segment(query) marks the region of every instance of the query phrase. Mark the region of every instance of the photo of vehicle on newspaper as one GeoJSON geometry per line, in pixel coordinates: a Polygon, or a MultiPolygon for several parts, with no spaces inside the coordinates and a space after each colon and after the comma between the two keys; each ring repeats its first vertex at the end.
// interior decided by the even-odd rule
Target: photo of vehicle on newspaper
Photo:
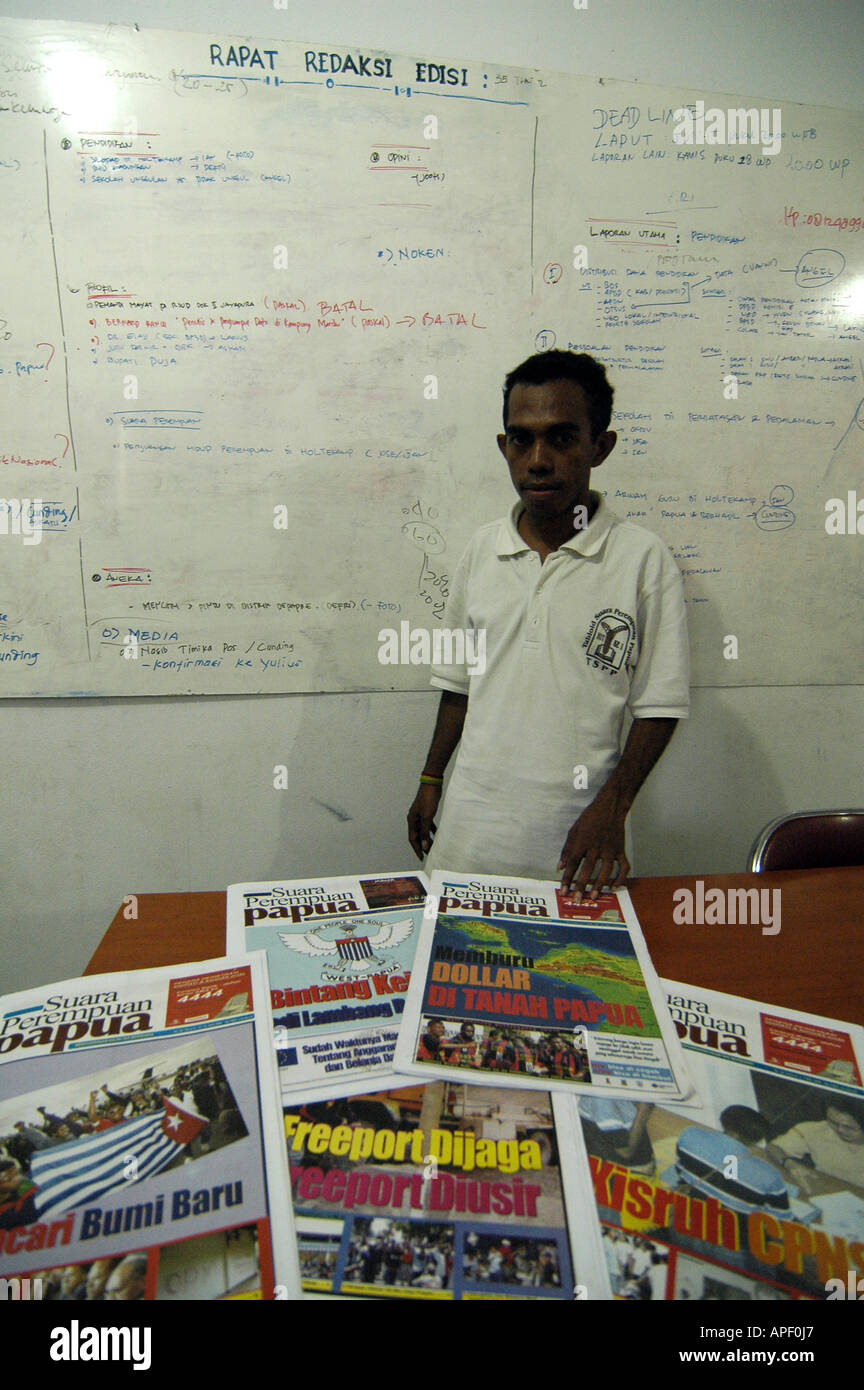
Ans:
{"type": "Polygon", "coordinates": [[[604,1251],[615,1297],[631,1299],[722,1300],[829,1297],[835,1280],[864,1273],[864,1094],[860,1081],[860,1029],[791,1013],[784,1019],[752,1002],[671,985],[670,994],[702,1106],[695,1109],[602,1097],[580,1097],[577,1103],[604,1236],[604,1251]]]}

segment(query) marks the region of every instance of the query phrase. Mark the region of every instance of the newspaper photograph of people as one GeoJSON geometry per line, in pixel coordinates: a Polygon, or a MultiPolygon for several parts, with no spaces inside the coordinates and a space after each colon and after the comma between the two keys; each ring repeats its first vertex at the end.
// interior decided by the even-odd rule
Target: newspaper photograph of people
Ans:
{"type": "Polygon", "coordinates": [[[42,1300],[120,1301],[274,1297],[277,1288],[298,1290],[286,1190],[287,1170],[279,1134],[276,1072],[266,1008],[266,965],[261,955],[244,960],[86,978],[4,998],[0,1023],[0,1277],[28,1279],[42,1300]],[[265,1027],[255,1020],[255,1003],[264,1010],[265,1027]]]}
{"type": "Polygon", "coordinates": [[[618,1299],[695,1301],[825,1299],[848,1297],[848,1282],[864,1274],[864,1039],[861,1028],[678,984],[666,984],[670,1009],[687,1051],[688,1066],[702,1105],[690,1108],[602,1097],[580,1097],[577,1104],[590,1165],[613,1295],[618,1299]]]}
{"type": "Polygon", "coordinates": [[[571,1111],[549,1093],[464,1084],[456,1075],[452,1079],[423,1085],[406,1080],[385,1092],[348,1094],[323,1100],[316,1095],[286,1107],[284,1116],[303,1286],[308,1295],[460,1301],[476,1299],[609,1299],[596,1222],[585,1219],[592,1202],[585,1155],[571,1111]]]}

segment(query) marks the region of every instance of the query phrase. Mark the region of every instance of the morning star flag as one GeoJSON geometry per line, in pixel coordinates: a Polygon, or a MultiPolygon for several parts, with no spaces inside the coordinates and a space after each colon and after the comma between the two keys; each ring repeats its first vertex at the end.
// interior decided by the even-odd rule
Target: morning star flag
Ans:
{"type": "Polygon", "coordinates": [[[206,1127],[207,1121],[188,1113],[163,1096],[161,1111],[123,1121],[97,1134],[82,1137],[34,1154],[30,1163],[31,1176],[37,1185],[35,1207],[40,1218],[49,1212],[56,1215],[100,1198],[108,1193],[134,1184],[161,1171],[206,1127]]]}

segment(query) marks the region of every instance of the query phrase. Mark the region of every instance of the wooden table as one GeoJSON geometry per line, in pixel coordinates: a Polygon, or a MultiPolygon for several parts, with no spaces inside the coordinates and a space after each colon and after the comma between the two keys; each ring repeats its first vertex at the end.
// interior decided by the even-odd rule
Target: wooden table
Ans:
{"type": "MultiPolygon", "coordinates": [[[[673,921],[674,891],[684,887],[695,893],[696,877],[634,878],[628,887],[659,976],[746,996],[779,1007],[793,1008],[864,1025],[864,867],[853,868],[703,876],[704,891],[735,888],[781,889],[781,932],[766,936],[759,925],[678,925],[673,921]]],[[[192,892],[172,894],[142,894],[137,897],[137,919],[127,918],[120,908],[84,973],[89,974],[187,963],[224,954],[226,892],[192,892]]]]}

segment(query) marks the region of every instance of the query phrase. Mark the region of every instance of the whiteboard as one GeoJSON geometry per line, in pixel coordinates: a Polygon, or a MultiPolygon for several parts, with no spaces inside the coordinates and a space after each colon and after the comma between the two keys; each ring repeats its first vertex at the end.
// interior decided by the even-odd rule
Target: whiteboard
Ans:
{"type": "Polygon", "coordinates": [[[616,391],[618,446],[594,480],[618,514],[646,524],[670,545],[684,574],[697,685],[843,683],[862,679],[861,641],[848,630],[862,600],[861,538],[825,532],[826,499],[847,496],[861,477],[864,418],[861,118],[782,103],[782,150],[676,145],[674,111],[685,103],[773,108],[774,103],[329,45],[0,20],[0,189],[6,209],[0,270],[0,695],[143,695],[428,689],[427,669],[379,663],[381,629],[440,625],[453,567],[474,528],[506,510],[513,495],[496,444],[503,374],[529,353],[553,345],[592,352],[607,364],[616,391]]]}

